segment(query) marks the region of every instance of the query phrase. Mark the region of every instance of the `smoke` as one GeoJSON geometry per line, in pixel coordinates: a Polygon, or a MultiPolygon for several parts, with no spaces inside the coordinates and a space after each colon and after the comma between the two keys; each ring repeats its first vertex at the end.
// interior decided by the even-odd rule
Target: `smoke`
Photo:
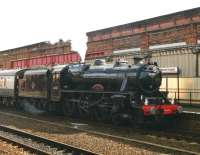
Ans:
{"type": "Polygon", "coordinates": [[[32,104],[27,101],[22,101],[20,105],[22,109],[26,112],[31,113],[29,114],[34,114],[38,115],[39,114],[43,114],[45,111],[38,109],[32,104]]]}

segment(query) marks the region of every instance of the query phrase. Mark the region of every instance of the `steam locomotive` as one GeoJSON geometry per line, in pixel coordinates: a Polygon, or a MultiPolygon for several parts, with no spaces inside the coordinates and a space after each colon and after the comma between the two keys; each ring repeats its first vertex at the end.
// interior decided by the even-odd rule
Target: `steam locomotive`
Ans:
{"type": "Polygon", "coordinates": [[[81,64],[75,64],[57,65],[50,68],[21,69],[11,70],[4,70],[0,71],[0,105],[13,106],[17,108],[23,108],[27,103],[39,109],[50,111],[61,111],[66,115],[72,117],[85,117],[94,119],[100,121],[111,121],[115,124],[119,124],[125,120],[130,120],[135,123],[143,123],[147,121],[159,121],[171,117],[177,116],[182,111],[182,107],[168,100],[165,92],[159,91],[162,77],[161,72],[156,64],[148,63],[149,64],[140,63],[133,65],[129,65],[125,62],[119,61],[113,64],[107,64],[101,60],[96,60],[93,65],[81,64]]]}

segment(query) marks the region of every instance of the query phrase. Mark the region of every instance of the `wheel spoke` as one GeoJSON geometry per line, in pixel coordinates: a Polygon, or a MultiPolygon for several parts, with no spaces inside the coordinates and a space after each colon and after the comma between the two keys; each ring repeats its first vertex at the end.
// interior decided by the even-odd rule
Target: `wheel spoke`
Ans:
{"type": "Polygon", "coordinates": [[[71,101],[67,101],[63,103],[63,111],[64,115],[72,117],[75,115],[75,110],[76,112],[75,107],[75,103],[74,103],[71,101]]]}

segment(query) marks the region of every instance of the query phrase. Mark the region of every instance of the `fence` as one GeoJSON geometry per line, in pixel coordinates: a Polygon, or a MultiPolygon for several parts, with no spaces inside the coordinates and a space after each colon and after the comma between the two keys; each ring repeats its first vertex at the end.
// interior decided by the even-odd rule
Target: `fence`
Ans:
{"type": "Polygon", "coordinates": [[[200,96],[200,91],[196,92],[192,91],[194,92],[190,91],[184,92],[171,91],[167,91],[169,92],[168,96],[170,97],[168,98],[174,98],[178,103],[182,104],[195,105],[199,105],[200,107],[200,98],[199,100],[200,96]]]}
{"type": "Polygon", "coordinates": [[[191,105],[197,104],[195,105],[200,105],[200,77],[190,77],[186,78],[180,77],[181,78],[175,77],[171,78],[167,77],[169,78],[164,78],[162,79],[162,83],[160,89],[161,91],[165,91],[169,92],[168,96],[170,97],[168,98],[173,98],[177,100],[179,103],[183,103],[191,105]]]}

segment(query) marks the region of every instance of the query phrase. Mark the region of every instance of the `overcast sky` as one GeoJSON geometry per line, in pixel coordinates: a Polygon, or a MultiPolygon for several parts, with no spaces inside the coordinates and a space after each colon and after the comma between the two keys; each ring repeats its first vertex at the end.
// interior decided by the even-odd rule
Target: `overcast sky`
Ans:
{"type": "Polygon", "coordinates": [[[134,0],[0,0],[0,50],[3,50],[17,47],[44,41],[51,41],[52,43],[57,41],[61,38],[64,40],[72,39],[72,45],[73,49],[79,52],[82,57],[85,55],[87,38],[85,33],[91,31],[132,22],[157,16],[197,7],[200,7],[200,0],[138,0],[140,1],[134,0]]]}

